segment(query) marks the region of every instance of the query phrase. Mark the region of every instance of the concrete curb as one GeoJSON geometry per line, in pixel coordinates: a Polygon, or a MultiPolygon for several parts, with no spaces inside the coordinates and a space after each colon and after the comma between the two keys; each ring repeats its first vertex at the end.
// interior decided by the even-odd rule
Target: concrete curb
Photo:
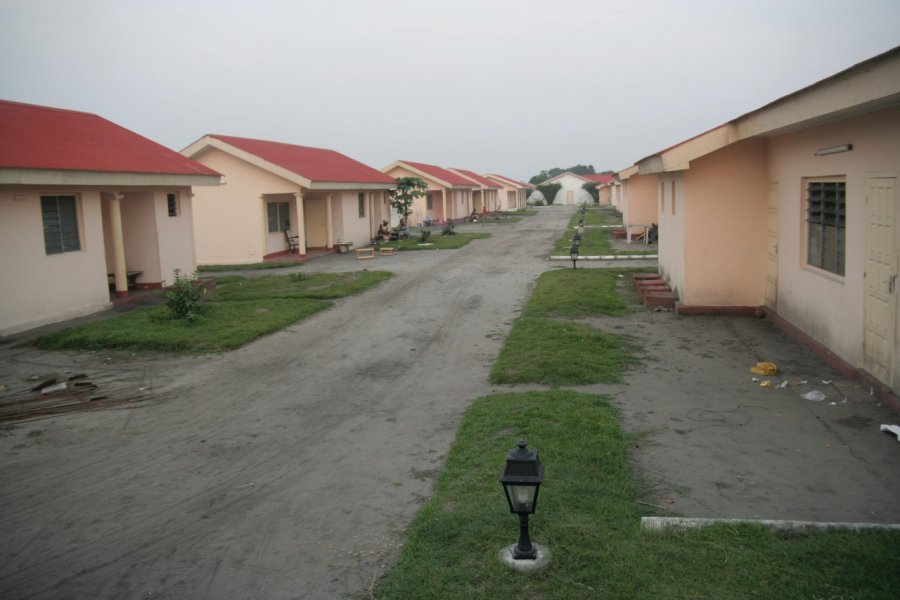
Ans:
{"type": "Polygon", "coordinates": [[[718,525],[741,524],[751,524],[760,525],[776,531],[794,531],[840,529],[857,531],[867,529],[900,530],[900,524],[859,523],[837,522],[825,522],[790,520],[731,519],[700,518],[660,517],[641,517],[641,530],[694,529],[718,525]]]}
{"type": "MultiPolygon", "coordinates": [[[[577,260],[601,260],[605,261],[612,260],[629,260],[652,259],[658,259],[658,254],[646,254],[644,255],[591,255],[579,256],[577,260]]],[[[553,255],[549,257],[549,260],[570,261],[572,260],[570,256],[553,255]]]]}

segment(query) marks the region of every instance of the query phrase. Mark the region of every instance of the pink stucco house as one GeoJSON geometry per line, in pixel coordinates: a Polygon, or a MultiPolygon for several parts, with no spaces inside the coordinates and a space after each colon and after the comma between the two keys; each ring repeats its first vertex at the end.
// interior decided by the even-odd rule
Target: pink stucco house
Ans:
{"type": "Polygon", "coordinates": [[[402,160],[398,160],[383,168],[381,171],[393,178],[416,177],[427,183],[427,196],[416,199],[410,218],[411,225],[419,225],[427,220],[445,220],[462,218],[470,214],[473,208],[473,190],[481,187],[469,179],[449,170],[431,164],[402,160]]]}
{"type": "Polygon", "coordinates": [[[188,274],[195,270],[192,224],[192,186],[218,186],[220,173],[98,116],[87,113],[0,100],[0,256],[0,336],[105,309],[111,306],[110,279],[117,296],[127,296],[129,279],[142,288],[159,288],[172,278],[176,268],[188,274]]]}
{"type": "Polygon", "coordinates": [[[185,155],[223,174],[225,184],[217,189],[197,190],[194,201],[194,229],[198,264],[243,264],[256,262],[292,252],[287,239],[296,236],[298,241],[297,255],[302,260],[310,249],[333,250],[338,244],[366,245],[375,234],[381,221],[390,219],[389,191],[396,185],[394,179],[377,170],[335,151],[270,141],[214,134],[208,134],[181,151],[185,155]]]}
{"type": "Polygon", "coordinates": [[[505,176],[498,174],[488,174],[484,176],[500,185],[499,195],[500,195],[501,210],[518,210],[526,208],[526,200],[532,186],[505,176]]]}
{"type": "Polygon", "coordinates": [[[497,182],[482,176],[470,170],[457,168],[448,168],[448,170],[457,174],[472,182],[475,187],[473,187],[472,196],[473,210],[478,213],[483,212],[497,212],[500,200],[499,195],[501,187],[497,182]]]}
{"type": "Polygon", "coordinates": [[[659,269],[680,297],[680,312],[764,312],[836,365],[884,389],[900,390],[900,345],[897,283],[900,260],[900,48],[895,48],[636,163],[641,177],[656,177],[659,217],[659,269]]]}

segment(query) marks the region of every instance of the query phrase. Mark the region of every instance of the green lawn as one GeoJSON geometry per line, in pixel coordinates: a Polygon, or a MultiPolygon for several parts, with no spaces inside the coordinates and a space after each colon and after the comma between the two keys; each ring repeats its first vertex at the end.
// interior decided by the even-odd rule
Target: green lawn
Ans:
{"type": "Polygon", "coordinates": [[[331,300],[358,293],[391,277],[391,273],[376,271],[360,271],[351,273],[277,276],[254,278],[227,276],[219,278],[217,289],[207,296],[205,313],[195,322],[172,319],[164,306],[137,309],[111,318],[74,327],[37,338],[36,343],[41,349],[120,349],[134,351],[156,351],[186,353],[220,352],[237,348],[263,335],[274,332],[331,306],[331,300]]]}
{"type": "Polygon", "coordinates": [[[436,484],[435,493],[416,516],[398,563],[374,589],[374,598],[427,600],[471,598],[588,599],[797,599],[892,599],[900,588],[900,532],[871,531],[859,532],[834,531],[803,534],[776,534],[755,526],[724,526],[685,532],[643,532],[638,521],[649,509],[638,502],[626,453],[634,441],[621,432],[615,412],[604,397],[560,390],[486,396],[476,400],[468,410],[436,484]],[[536,513],[531,520],[531,539],[552,551],[551,565],[533,573],[519,573],[498,562],[498,550],[517,541],[517,517],[509,513],[499,480],[507,452],[522,437],[538,450],[546,471],[536,513]]]}

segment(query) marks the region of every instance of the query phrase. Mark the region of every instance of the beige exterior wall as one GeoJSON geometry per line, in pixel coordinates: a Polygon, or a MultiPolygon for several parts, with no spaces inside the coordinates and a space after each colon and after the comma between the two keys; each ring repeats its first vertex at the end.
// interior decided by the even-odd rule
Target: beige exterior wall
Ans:
{"type": "Polygon", "coordinates": [[[598,202],[599,206],[608,206],[612,204],[612,190],[610,186],[604,186],[598,188],[598,202]]]}
{"type": "MultiPolygon", "coordinates": [[[[779,236],[777,313],[830,349],[851,365],[863,367],[863,341],[866,210],[866,178],[875,175],[900,176],[900,106],[836,123],[776,137],[770,140],[769,169],[771,180],[778,183],[779,209],[779,236]],[[846,181],[846,233],[845,274],[843,278],[806,265],[805,177],[842,176],[846,181]],[[815,150],[847,143],[853,143],[853,151],[825,156],[814,156],[815,150]]],[[[900,336],[896,330],[900,317],[900,311],[895,316],[894,378],[891,384],[895,390],[900,389],[900,336]]],[[[895,264],[900,247],[900,224],[895,218],[895,264]]],[[[900,216],[899,200],[895,200],[895,212],[900,216]]]]}
{"type": "Polygon", "coordinates": [[[42,325],[102,310],[110,306],[102,222],[100,192],[95,190],[77,192],[62,189],[0,188],[0,254],[3,258],[0,265],[0,335],[8,335],[42,325]],[[47,256],[44,245],[40,194],[73,194],[77,197],[81,230],[81,250],[47,256]]]}
{"type": "MultiPolygon", "coordinates": [[[[625,188],[621,211],[623,215],[623,223],[627,225],[644,225],[648,226],[658,222],[658,178],[653,175],[633,175],[622,182],[625,188]]],[[[631,226],[631,235],[643,233],[643,227],[631,226]]]]}
{"type": "MultiPolygon", "coordinates": [[[[768,210],[768,183],[765,140],[749,140],[731,145],[691,162],[690,169],[683,173],[684,200],[682,204],[675,198],[674,209],[684,211],[684,238],[685,287],[681,302],[688,306],[762,306],[765,300],[766,250],[765,246],[768,210]]],[[[671,213],[673,205],[670,201],[665,209],[671,213]]]]}
{"type": "MultiPolygon", "coordinates": [[[[301,189],[296,184],[262,170],[218,149],[211,148],[194,158],[199,162],[225,175],[223,186],[195,189],[193,201],[193,214],[196,260],[198,264],[241,264],[262,261],[265,254],[269,253],[266,241],[267,226],[265,206],[260,194],[286,194],[290,197],[301,189]]],[[[293,217],[292,226],[298,221],[293,217]]]]}
{"type": "Polygon", "coordinates": [[[195,251],[193,235],[193,205],[192,192],[190,188],[185,188],[178,190],[158,190],[155,194],[155,208],[159,245],[159,262],[161,273],[161,281],[171,283],[174,278],[174,270],[178,269],[183,273],[193,273],[196,269],[195,251]],[[172,218],[168,214],[167,193],[175,193],[178,200],[178,215],[172,218]]]}

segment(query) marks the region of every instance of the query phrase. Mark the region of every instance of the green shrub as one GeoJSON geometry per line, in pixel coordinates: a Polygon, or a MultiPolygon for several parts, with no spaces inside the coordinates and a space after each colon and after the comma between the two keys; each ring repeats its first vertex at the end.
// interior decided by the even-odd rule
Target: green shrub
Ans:
{"type": "Polygon", "coordinates": [[[455,224],[452,219],[447,221],[442,230],[442,235],[447,236],[456,234],[455,229],[455,224]]]}
{"type": "Polygon", "coordinates": [[[422,229],[420,233],[418,242],[421,244],[430,242],[431,233],[431,229],[422,229]]]}
{"type": "Polygon", "coordinates": [[[198,279],[196,271],[190,274],[182,274],[180,269],[174,269],[174,281],[172,285],[163,291],[163,301],[173,319],[184,319],[190,322],[197,320],[205,310],[204,302],[207,290],[203,283],[198,279]]]}

